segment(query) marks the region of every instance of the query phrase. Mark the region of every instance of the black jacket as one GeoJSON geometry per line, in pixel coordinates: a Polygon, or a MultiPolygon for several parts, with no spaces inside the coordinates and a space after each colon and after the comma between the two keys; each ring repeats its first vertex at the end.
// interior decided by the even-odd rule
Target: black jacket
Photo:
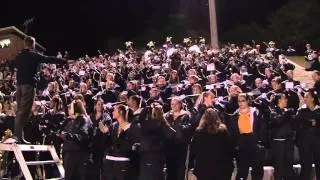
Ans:
{"type": "Polygon", "coordinates": [[[125,131],[121,132],[119,136],[118,135],[118,130],[119,126],[118,122],[114,122],[109,128],[109,133],[105,135],[105,143],[106,147],[105,154],[110,156],[121,157],[126,157],[130,159],[134,157],[136,154],[133,150],[132,148],[135,143],[140,143],[141,132],[141,128],[139,126],[132,123],[130,127],[125,131]]]}
{"type": "Polygon", "coordinates": [[[141,146],[139,149],[140,155],[140,159],[142,163],[160,163],[164,163],[165,155],[165,148],[166,150],[165,142],[174,138],[175,136],[175,131],[170,125],[160,121],[151,117],[151,112],[152,110],[148,108],[148,110],[146,107],[146,110],[142,115],[139,123],[138,123],[141,127],[141,146]],[[145,112],[148,111],[148,113],[145,112]]]}
{"type": "Polygon", "coordinates": [[[169,146],[170,150],[172,147],[173,149],[178,148],[178,149],[181,148],[183,149],[187,147],[187,146],[190,142],[192,135],[193,131],[191,121],[191,116],[189,112],[182,113],[176,120],[174,120],[173,115],[169,112],[165,114],[165,117],[168,122],[171,126],[176,132],[176,134],[175,138],[169,141],[169,146]]]}
{"type": "MultiPolygon", "coordinates": [[[[267,123],[263,116],[263,115],[258,109],[254,108],[253,109],[253,135],[255,140],[257,144],[264,145],[266,145],[268,137],[267,135],[267,131],[266,127],[267,123]]],[[[238,138],[240,135],[240,133],[238,125],[239,114],[239,110],[236,110],[232,117],[232,126],[230,132],[233,138],[235,143],[238,144],[238,138]]]]}
{"type": "Polygon", "coordinates": [[[299,126],[298,133],[299,137],[303,136],[314,135],[320,135],[320,106],[316,106],[314,110],[313,111],[306,107],[308,106],[304,105],[298,110],[296,119],[297,119],[299,126]],[[316,126],[312,126],[312,124],[310,120],[313,120],[311,119],[316,120],[316,126]]]}
{"type": "Polygon", "coordinates": [[[196,131],[192,140],[190,151],[190,156],[194,157],[195,162],[194,171],[195,174],[198,178],[203,177],[223,177],[229,174],[231,175],[233,168],[233,152],[234,154],[231,138],[228,133],[226,129],[216,132],[218,133],[212,133],[206,132],[202,130],[198,130],[196,131]]]}
{"type": "Polygon", "coordinates": [[[17,68],[17,85],[23,85],[28,84],[34,86],[35,86],[36,82],[37,82],[37,74],[40,62],[41,63],[51,63],[64,64],[67,62],[66,61],[54,57],[50,57],[42,55],[32,50],[28,49],[23,49],[21,53],[17,56],[15,60],[12,62],[11,67],[16,68],[17,68]]]}
{"type": "Polygon", "coordinates": [[[90,118],[80,115],[73,120],[69,120],[69,121],[66,125],[64,131],[67,135],[66,134],[66,139],[63,144],[63,151],[65,152],[80,151],[89,152],[89,147],[92,135],[92,123],[90,119],[90,118]]]}
{"type": "Polygon", "coordinates": [[[295,113],[293,109],[284,109],[276,108],[270,113],[271,133],[271,138],[274,139],[283,139],[292,140],[294,135],[294,128],[295,124],[294,121],[295,117],[295,113]]]}

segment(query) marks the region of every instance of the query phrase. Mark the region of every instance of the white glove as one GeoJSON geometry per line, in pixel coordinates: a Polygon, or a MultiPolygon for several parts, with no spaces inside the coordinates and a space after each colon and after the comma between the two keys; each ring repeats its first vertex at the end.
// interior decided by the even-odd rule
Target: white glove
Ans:
{"type": "Polygon", "coordinates": [[[260,96],[264,99],[268,98],[267,97],[266,93],[264,93],[260,96]]]}
{"type": "Polygon", "coordinates": [[[108,109],[112,109],[112,104],[111,103],[107,103],[106,106],[108,109]]]}

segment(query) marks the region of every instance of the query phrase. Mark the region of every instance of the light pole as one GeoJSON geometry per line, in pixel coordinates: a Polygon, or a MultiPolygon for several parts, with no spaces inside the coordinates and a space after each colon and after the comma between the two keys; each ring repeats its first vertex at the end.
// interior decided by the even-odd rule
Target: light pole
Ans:
{"type": "Polygon", "coordinates": [[[209,0],[209,8],[210,24],[210,29],[211,43],[211,47],[214,48],[219,48],[218,41],[218,33],[217,26],[216,9],[216,5],[215,1],[217,0],[209,0]]]}

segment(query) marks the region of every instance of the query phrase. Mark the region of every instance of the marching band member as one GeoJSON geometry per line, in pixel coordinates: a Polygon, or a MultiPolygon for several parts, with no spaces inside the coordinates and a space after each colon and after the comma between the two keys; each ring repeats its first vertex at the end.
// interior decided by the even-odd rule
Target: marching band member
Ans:
{"type": "MultiPolygon", "coordinates": [[[[224,111],[223,107],[219,106],[216,103],[215,96],[211,91],[207,91],[203,93],[202,94],[202,95],[198,97],[197,102],[196,102],[193,114],[193,121],[192,123],[194,127],[197,127],[203,114],[206,110],[206,109],[211,108],[215,109],[217,111],[224,111]]],[[[220,116],[222,119],[224,117],[222,113],[221,112],[220,116]]]]}
{"type": "Polygon", "coordinates": [[[80,83],[80,92],[84,99],[86,106],[86,110],[88,114],[92,114],[94,109],[94,105],[92,92],[89,89],[88,91],[88,87],[86,83],[80,83]]]}
{"type": "Polygon", "coordinates": [[[103,163],[103,157],[105,146],[101,143],[104,141],[104,137],[102,133],[99,129],[99,123],[102,122],[106,123],[110,126],[112,124],[112,120],[109,114],[105,113],[104,110],[104,102],[102,99],[98,99],[95,103],[94,109],[94,113],[91,114],[90,119],[92,120],[93,126],[93,135],[91,145],[92,143],[92,154],[93,166],[90,171],[91,177],[92,179],[99,180],[100,178],[100,174],[102,173],[103,163]]]}
{"type": "Polygon", "coordinates": [[[42,99],[40,100],[43,100],[50,101],[53,96],[57,93],[55,90],[54,86],[54,82],[49,82],[48,85],[47,89],[43,91],[42,95],[42,99]]]}
{"type": "MultiPolygon", "coordinates": [[[[286,94],[288,98],[288,108],[294,108],[292,109],[296,110],[300,107],[299,106],[300,101],[298,96],[297,93],[289,89],[287,90],[284,89],[283,86],[282,82],[280,77],[275,77],[271,82],[271,86],[273,90],[269,95],[271,96],[272,94],[279,93],[286,93],[286,94]]],[[[270,99],[269,96],[268,98],[270,99]]]]}
{"type": "Polygon", "coordinates": [[[171,99],[171,111],[165,114],[165,118],[176,132],[176,135],[174,139],[168,141],[167,148],[167,165],[166,163],[167,171],[167,180],[183,180],[185,177],[185,172],[186,168],[185,164],[186,160],[188,146],[192,134],[191,117],[190,113],[182,109],[182,103],[180,99],[176,97],[171,99]]]}
{"type": "Polygon", "coordinates": [[[260,78],[256,78],[255,81],[255,90],[259,91],[260,95],[262,93],[266,93],[270,91],[270,87],[269,89],[268,86],[264,84],[262,79],[260,78]]]}
{"type": "Polygon", "coordinates": [[[232,82],[233,80],[234,85],[238,86],[239,87],[240,87],[243,92],[249,92],[250,90],[249,85],[245,82],[247,81],[242,80],[242,78],[239,74],[235,73],[233,73],[230,78],[231,80],[232,82]]]}
{"type": "Polygon", "coordinates": [[[270,85],[272,80],[273,79],[275,78],[275,74],[272,72],[270,68],[265,68],[264,74],[265,80],[267,80],[270,85]]]}
{"type": "Polygon", "coordinates": [[[315,163],[316,175],[318,177],[320,177],[320,145],[319,141],[320,135],[320,131],[319,127],[320,123],[320,110],[319,101],[317,96],[314,91],[310,91],[305,94],[304,100],[305,104],[298,110],[297,115],[297,120],[299,124],[298,135],[297,133],[298,139],[298,144],[300,155],[301,167],[300,180],[312,180],[312,164],[315,163]]]}
{"type": "Polygon", "coordinates": [[[107,74],[107,79],[106,86],[101,97],[104,101],[104,102],[108,102],[112,103],[117,102],[117,98],[119,94],[119,90],[118,92],[115,88],[116,84],[113,81],[113,76],[114,75],[110,74],[108,76],[107,74]]]}
{"type": "Polygon", "coordinates": [[[143,98],[138,96],[138,95],[132,95],[134,96],[130,96],[128,101],[128,105],[131,110],[132,108],[133,114],[132,122],[134,123],[138,123],[142,120],[143,119],[140,119],[144,117],[145,109],[141,107],[143,102],[141,101],[144,101],[140,98],[143,98]]]}
{"type": "Polygon", "coordinates": [[[295,125],[294,121],[295,115],[295,111],[292,109],[287,109],[288,100],[285,94],[281,93],[273,96],[273,101],[274,107],[270,113],[271,133],[271,147],[273,154],[274,159],[273,163],[274,169],[274,174],[275,180],[281,180],[283,179],[288,180],[294,178],[293,166],[294,136],[295,125]]]}
{"type": "Polygon", "coordinates": [[[105,125],[102,123],[99,124],[99,129],[106,136],[105,144],[107,147],[105,150],[105,158],[104,156],[102,179],[107,180],[129,180],[136,179],[138,175],[134,171],[137,162],[134,162],[135,156],[138,144],[141,144],[139,139],[140,135],[140,127],[130,123],[133,113],[127,106],[122,105],[118,105],[114,107],[113,115],[113,119],[117,120],[115,123],[109,126],[105,125]]]}
{"type": "Polygon", "coordinates": [[[166,155],[165,157],[166,141],[174,139],[176,131],[169,124],[164,117],[162,106],[159,104],[155,103],[146,111],[150,111],[144,115],[140,122],[142,134],[141,132],[141,146],[139,147],[140,163],[140,167],[139,180],[147,180],[151,179],[156,180],[164,180],[165,178],[163,170],[164,170],[166,155]]]}
{"type": "Polygon", "coordinates": [[[127,84],[127,90],[131,90],[136,92],[137,90],[137,82],[135,81],[129,81],[127,84]]]}
{"type": "Polygon", "coordinates": [[[176,85],[180,83],[180,79],[178,73],[178,71],[176,70],[172,70],[170,74],[169,83],[172,85],[176,85]]]}
{"type": "Polygon", "coordinates": [[[156,84],[159,89],[160,93],[160,97],[161,95],[162,99],[166,99],[170,97],[171,95],[171,91],[172,91],[170,86],[168,85],[171,85],[167,83],[165,77],[161,76],[160,75],[157,79],[156,84]]]}
{"type": "Polygon", "coordinates": [[[202,94],[202,87],[201,85],[197,83],[198,84],[194,84],[192,87],[192,91],[194,96],[189,97],[184,99],[187,107],[187,110],[193,110],[194,107],[196,102],[197,102],[197,100],[198,96],[195,95],[199,95],[202,94]]]}
{"type": "Polygon", "coordinates": [[[228,92],[229,94],[227,101],[225,104],[225,117],[224,122],[226,126],[227,126],[229,130],[231,130],[233,125],[233,121],[232,116],[234,113],[239,107],[238,100],[238,95],[243,91],[237,86],[234,85],[230,87],[228,92]]]}
{"type": "Polygon", "coordinates": [[[238,101],[238,95],[243,92],[242,91],[241,88],[235,85],[234,85],[230,87],[228,92],[229,94],[228,99],[228,103],[226,105],[226,111],[228,114],[232,114],[237,110],[239,106],[238,101]]]}
{"type": "Polygon", "coordinates": [[[306,47],[305,56],[307,56],[313,52],[314,51],[311,46],[311,44],[306,44],[306,47]]]}
{"type": "Polygon", "coordinates": [[[88,168],[87,166],[89,158],[90,151],[89,149],[89,145],[91,138],[92,123],[90,119],[86,114],[84,103],[80,100],[75,100],[71,105],[70,114],[74,119],[69,120],[61,134],[61,138],[64,140],[63,147],[63,158],[65,173],[65,179],[68,180],[79,179],[86,180],[88,177],[88,168]]]}
{"type": "Polygon", "coordinates": [[[150,97],[147,101],[146,104],[150,106],[151,104],[155,102],[159,103],[163,105],[164,103],[164,101],[160,95],[159,89],[156,87],[151,87],[150,92],[149,90],[150,97]]]}
{"type": "MultiPolygon", "coordinates": [[[[219,97],[220,96],[224,97],[225,96],[228,94],[227,91],[226,86],[225,88],[223,84],[218,84],[213,87],[215,88],[211,90],[215,95],[219,97]]],[[[219,83],[217,80],[218,77],[216,76],[218,75],[212,74],[207,77],[209,85],[210,84],[214,84],[219,83]]]]}
{"type": "MultiPolygon", "coordinates": [[[[191,95],[192,93],[192,86],[197,83],[198,83],[199,79],[200,78],[196,75],[193,75],[193,74],[189,76],[188,79],[188,83],[184,89],[183,94],[187,95],[191,95]]],[[[191,72],[193,72],[192,70],[191,72]]]]}
{"type": "Polygon", "coordinates": [[[190,156],[194,157],[195,164],[194,169],[194,173],[197,177],[198,180],[230,180],[233,170],[233,149],[234,149],[231,138],[225,125],[221,121],[216,110],[208,107],[204,113],[197,128],[192,140],[191,145],[190,156]]]}
{"type": "Polygon", "coordinates": [[[264,156],[262,152],[266,138],[266,123],[258,109],[249,106],[249,98],[245,93],[239,94],[238,99],[239,108],[234,114],[232,118],[233,125],[231,131],[231,133],[234,137],[238,152],[237,161],[237,173],[236,180],[247,179],[249,170],[249,166],[253,168],[251,173],[254,180],[262,180],[263,176],[263,161],[264,156]]]}

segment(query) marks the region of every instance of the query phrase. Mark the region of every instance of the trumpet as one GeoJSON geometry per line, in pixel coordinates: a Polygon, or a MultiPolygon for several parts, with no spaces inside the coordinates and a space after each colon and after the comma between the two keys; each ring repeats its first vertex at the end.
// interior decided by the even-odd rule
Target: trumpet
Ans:
{"type": "Polygon", "coordinates": [[[125,104],[128,102],[122,101],[121,102],[109,103],[103,105],[104,109],[112,109],[112,107],[120,104],[125,104]]]}

